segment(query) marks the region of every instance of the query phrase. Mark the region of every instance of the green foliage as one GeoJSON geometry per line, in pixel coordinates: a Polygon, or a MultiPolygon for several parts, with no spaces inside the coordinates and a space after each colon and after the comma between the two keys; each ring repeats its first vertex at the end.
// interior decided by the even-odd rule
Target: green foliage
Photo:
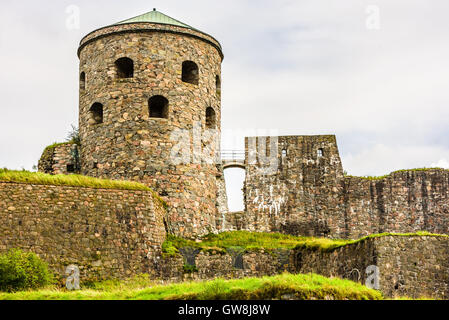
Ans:
{"type": "Polygon", "coordinates": [[[243,231],[235,231],[233,232],[226,232],[218,234],[211,234],[204,237],[199,241],[194,241],[181,238],[172,235],[168,235],[167,240],[163,246],[163,252],[167,254],[170,252],[178,252],[178,248],[189,247],[199,249],[206,252],[225,253],[227,250],[239,248],[239,251],[266,250],[268,251],[276,249],[293,249],[299,245],[311,242],[325,244],[345,244],[349,240],[334,240],[322,238],[299,237],[277,233],[263,233],[243,231]]]}
{"type": "Polygon", "coordinates": [[[68,143],[72,143],[74,144],[81,145],[81,140],[78,127],[71,125],[71,129],[68,134],[67,139],[66,139],[68,143]]]}
{"type": "Polygon", "coordinates": [[[65,290],[45,290],[29,292],[21,292],[10,294],[0,294],[0,300],[10,299],[25,300],[37,300],[41,299],[52,300],[184,300],[215,300],[219,299],[242,300],[264,300],[279,299],[286,295],[290,295],[297,299],[323,299],[378,300],[384,298],[380,292],[349,280],[344,280],[336,278],[328,278],[314,274],[283,274],[278,276],[257,278],[249,278],[234,280],[217,279],[212,281],[202,282],[187,282],[175,284],[149,286],[145,288],[139,288],[123,286],[98,284],[97,290],[90,289],[73,292],[69,292],[65,290]]]}
{"type": "Polygon", "coordinates": [[[371,235],[355,240],[334,240],[322,238],[311,238],[307,241],[298,244],[295,248],[304,248],[312,250],[332,251],[343,246],[358,243],[364,241],[368,239],[377,238],[388,236],[404,237],[418,237],[422,236],[441,237],[449,237],[448,235],[435,234],[424,231],[420,231],[413,233],[387,233],[375,234],[371,235]]]}
{"type": "Polygon", "coordinates": [[[298,237],[276,233],[262,233],[242,231],[235,231],[233,232],[226,232],[218,234],[210,234],[204,237],[199,241],[188,240],[171,235],[168,235],[167,240],[169,243],[166,248],[173,247],[177,248],[190,247],[200,249],[200,250],[209,252],[214,251],[218,253],[224,253],[227,249],[235,247],[244,248],[244,250],[272,249],[283,248],[294,248],[298,243],[298,242],[308,238],[302,237],[298,237]]]}
{"type": "Polygon", "coordinates": [[[147,288],[153,286],[155,282],[153,282],[148,274],[139,274],[129,279],[123,280],[119,280],[115,279],[102,281],[98,282],[88,283],[84,283],[83,287],[94,290],[108,292],[126,290],[131,290],[147,288]]]}
{"type": "Polygon", "coordinates": [[[15,291],[40,288],[51,284],[54,280],[53,276],[48,269],[47,264],[40,259],[35,253],[26,253],[17,249],[11,249],[7,253],[0,255],[0,291],[12,292],[15,291]]]}
{"type": "Polygon", "coordinates": [[[188,273],[189,274],[193,273],[198,272],[198,270],[196,266],[188,264],[185,264],[183,267],[183,269],[184,273],[188,273]]]}
{"type": "Polygon", "coordinates": [[[173,242],[169,240],[172,237],[169,235],[168,234],[167,239],[162,245],[162,251],[163,255],[168,256],[174,256],[179,254],[178,248],[176,248],[173,242]]]}
{"type": "Polygon", "coordinates": [[[390,233],[374,234],[357,240],[337,239],[306,237],[299,237],[275,233],[262,233],[242,231],[237,231],[233,232],[225,232],[217,235],[213,234],[205,236],[199,241],[194,241],[168,235],[167,240],[163,245],[163,254],[172,255],[178,254],[178,249],[185,247],[195,248],[205,252],[225,253],[228,250],[237,248],[241,251],[264,250],[269,252],[278,249],[286,249],[303,248],[313,250],[331,251],[343,246],[360,242],[370,238],[376,238],[386,236],[426,236],[449,237],[446,235],[433,234],[428,232],[404,233],[390,233]]]}

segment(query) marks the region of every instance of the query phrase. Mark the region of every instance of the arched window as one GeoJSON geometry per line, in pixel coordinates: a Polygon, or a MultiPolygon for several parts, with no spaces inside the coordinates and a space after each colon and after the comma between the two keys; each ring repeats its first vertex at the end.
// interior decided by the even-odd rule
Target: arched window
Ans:
{"type": "Polygon", "coordinates": [[[80,77],[80,88],[81,90],[85,90],[86,88],[86,77],[85,72],[81,72],[80,77]]]}
{"type": "Polygon", "coordinates": [[[191,61],[184,61],[182,65],[182,81],[196,85],[198,85],[199,81],[199,69],[196,63],[191,61]]]}
{"type": "Polygon", "coordinates": [[[216,114],[215,110],[211,107],[208,107],[206,110],[206,128],[211,129],[217,128],[216,127],[216,114]]]}
{"type": "Polygon", "coordinates": [[[134,74],[134,61],[129,58],[125,57],[119,59],[115,62],[117,78],[133,78],[134,74]]]}
{"type": "Polygon", "coordinates": [[[100,103],[94,103],[90,109],[90,120],[89,122],[94,125],[100,124],[103,123],[103,105],[100,103]]]}
{"type": "Polygon", "coordinates": [[[216,78],[216,92],[219,97],[221,94],[221,80],[219,75],[217,75],[216,78]]]}
{"type": "Polygon", "coordinates": [[[319,158],[324,156],[324,151],[321,147],[319,150],[318,148],[317,155],[319,158]]]}
{"type": "Polygon", "coordinates": [[[165,97],[158,95],[150,98],[148,102],[149,106],[149,112],[150,118],[168,118],[168,101],[165,97]]]}

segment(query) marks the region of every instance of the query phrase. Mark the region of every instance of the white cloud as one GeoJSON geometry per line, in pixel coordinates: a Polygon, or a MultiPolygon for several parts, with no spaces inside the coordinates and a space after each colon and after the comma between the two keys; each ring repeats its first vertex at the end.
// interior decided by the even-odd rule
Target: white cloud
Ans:
{"type": "Polygon", "coordinates": [[[436,168],[442,168],[449,169],[449,161],[445,159],[440,159],[438,162],[434,163],[431,164],[431,167],[436,168]]]}
{"type": "Polygon", "coordinates": [[[355,153],[342,153],[342,159],[343,167],[349,174],[359,176],[377,176],[384,175],[396,170],[430,167],[449,167],[448,163],[445,159],[449,158],[449,150],[440,147],[428,146],[418,146],[420,145],[409,146],[377,144],[362,149],[355,153]],[[435,159],[439,159],[440,156],[447,157],[435,163],[435,159]]]}

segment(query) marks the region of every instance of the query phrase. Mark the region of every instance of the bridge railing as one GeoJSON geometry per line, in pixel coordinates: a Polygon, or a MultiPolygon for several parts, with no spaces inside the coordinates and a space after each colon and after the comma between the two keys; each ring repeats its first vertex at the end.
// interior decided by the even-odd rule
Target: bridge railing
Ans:
{"type": "Polygon", "coordinates": [[[223,161],[241,161],[245,160],[245,151],[241,150],[222,150],[220,154],[223,161]]]}

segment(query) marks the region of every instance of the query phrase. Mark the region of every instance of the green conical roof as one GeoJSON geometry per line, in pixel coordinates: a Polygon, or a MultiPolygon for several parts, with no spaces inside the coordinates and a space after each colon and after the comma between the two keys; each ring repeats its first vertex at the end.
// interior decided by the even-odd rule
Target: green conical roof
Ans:
{"type": "Polygon", "coordinates": [[[130,23],[138,23],[145,22],[150,23],[165,24],[178,26],[196,30],[198,30],[184,23],[170,17],[160,12],[155,9],[153,9],[153,11],[148,12],[144,14],[119,22],[113,25],[127,24],[130,23]]]}

